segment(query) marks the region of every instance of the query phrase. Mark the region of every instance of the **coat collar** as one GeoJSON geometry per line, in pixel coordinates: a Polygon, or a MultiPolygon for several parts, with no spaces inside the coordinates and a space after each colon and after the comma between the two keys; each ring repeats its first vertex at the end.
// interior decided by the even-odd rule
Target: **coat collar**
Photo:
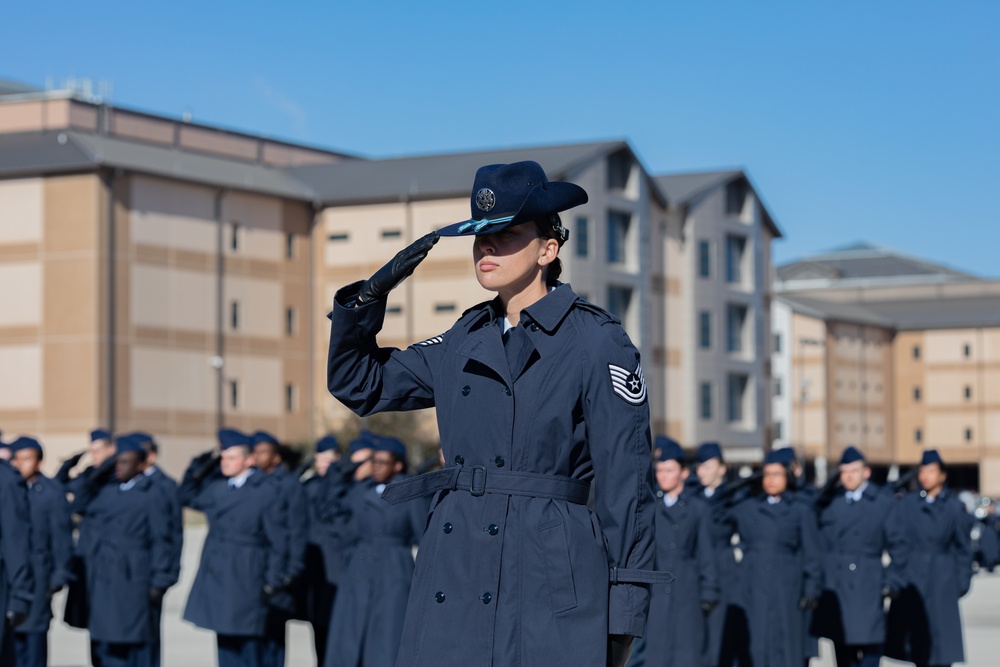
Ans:
{"type": "Polygon", "coordinates": [[[558,286],[541,299],[524,309],[522,316],[522,320],[525,314],[543,330],[549,334],[553,333],[569,313],[578,298],[569,284],[560,283],[558,286]]]}

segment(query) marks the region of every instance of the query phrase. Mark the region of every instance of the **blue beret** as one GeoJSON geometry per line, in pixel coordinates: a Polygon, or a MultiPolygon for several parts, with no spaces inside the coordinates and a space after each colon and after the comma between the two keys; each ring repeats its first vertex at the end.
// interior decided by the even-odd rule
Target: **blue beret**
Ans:
{"type": "Polygon", "coordinates": [[[706,442],[699,446],[696,453],[696,458],[699,463],[703,463],[714,458],[719,458],[721,462],[723,460],[723,456],[721,448],[717,442],[706,442]]]}
{"type": "Polygon", "coordinates": [[[404,443],[397,438],[386,436],[377,436],[377,440],[373,443],[372,447],[374,451],[379,451],[388,452],[394,455],[401,460],[406,460],[406,447],[404,443]]]}
{"type": "Polygon", "coordinates": [[[15,452],[27,449],[32,449],[36,450],[41,454],[43,451],[41,444],[36,439],[26,436],[19,437],[11,443],[3,445],[10,448],[12,452],[15,452]]]}
{"type": "Polygon", "coordinates": [[[93,442],[99,440],[109,440],[111,437],[111,433],[104,429],[99,428],[90,432],[90,441],[93,442]]]}
{"type": "Polygon", "coordinates": [[[683,465],[685,458],[684,452],[679,443],[669,437],[663,436],[657,436],[655,440],[656,460],[660,462],[673,460],[679,462],[683,465]]]}
{"type": "Polygon", "coordinates": [[[252,445],[255,446],[258,444],[265,443],[271,444],[277,447],[281,446],[277,438],[268,432],[261,430],[257,430],[251,437],[252,445]]]}
{"type": "Polygon", "coordinates": [[[316,443],[316,452],[319,453],[339,450],[339,443],[333,435],[326,435],[318,440],[316,443]]]}
{"type": "Polygon", "coordinates": [[[848,446],[843,453],[840,461],[840,465],[849,464],[858,461],[863,461],[865,460],[864,456],[860,450],[853,446],[848,446]]]}
{"type": "Polygon", "coordinates": [[[124,436],[119,436],[115,439],[116,453],[118,455],[132,451],[145,455],[146,451],[143,445],[143,441],[132,435],[122,435],[124,436]]]}
{"type": "Polygon", "coordinates": [[[927,465],[936,463],[940,465],[944,463],[939,453],[936,449],[929,449],[924,451],[922,457],[920,465],[927,465]]]}
{"type": "Polygon", "coordinates": [[[252,441],[249,435],[245,434],[238,430],[226,428],[222,429],[218,432],[218,438],[221,450],[225,450],[232,447],[240,446],[251,447],[252,441]]]}

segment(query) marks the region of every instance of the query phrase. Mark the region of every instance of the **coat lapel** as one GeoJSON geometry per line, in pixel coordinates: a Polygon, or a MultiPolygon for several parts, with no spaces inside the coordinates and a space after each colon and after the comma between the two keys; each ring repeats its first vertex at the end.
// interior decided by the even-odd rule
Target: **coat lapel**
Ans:
{"type": "Polygon", "coordinates": [[[473,361],[489,370],[511,388],[513,384],[499,330],[493,322],[487,321],[483,325],[469,333],[458,348],[456,353],[473,361]]]}

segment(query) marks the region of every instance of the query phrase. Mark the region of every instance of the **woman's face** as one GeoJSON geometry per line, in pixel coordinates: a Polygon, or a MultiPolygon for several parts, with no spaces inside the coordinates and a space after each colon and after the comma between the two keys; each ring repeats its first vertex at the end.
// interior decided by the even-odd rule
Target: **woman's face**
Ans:
{"type": "Polygon", "coordinates": [[[475,237],[473,248],[476,276],[481,286],[488,290],[508,294],[517,294],[539,279],[542,268],[556,257],[559,245],[555,240],[539,238],[534,224],[525,223],[490,234],[475,237]]]}

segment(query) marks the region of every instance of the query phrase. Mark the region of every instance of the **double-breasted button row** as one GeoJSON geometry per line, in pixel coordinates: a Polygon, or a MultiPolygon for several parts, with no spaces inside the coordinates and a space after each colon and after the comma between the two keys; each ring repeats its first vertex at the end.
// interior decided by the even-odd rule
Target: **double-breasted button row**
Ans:
{"type": "MultiPolygon", "coordinates": [[[[441,590],[435,593],[434,599],[438,604],[443,603],[446,599],[446,595],[441,590]]],[[[488,592],[484,592],[479,599],[485,604],[489,604],[492,600],[492,594],[488,592]]]]}

